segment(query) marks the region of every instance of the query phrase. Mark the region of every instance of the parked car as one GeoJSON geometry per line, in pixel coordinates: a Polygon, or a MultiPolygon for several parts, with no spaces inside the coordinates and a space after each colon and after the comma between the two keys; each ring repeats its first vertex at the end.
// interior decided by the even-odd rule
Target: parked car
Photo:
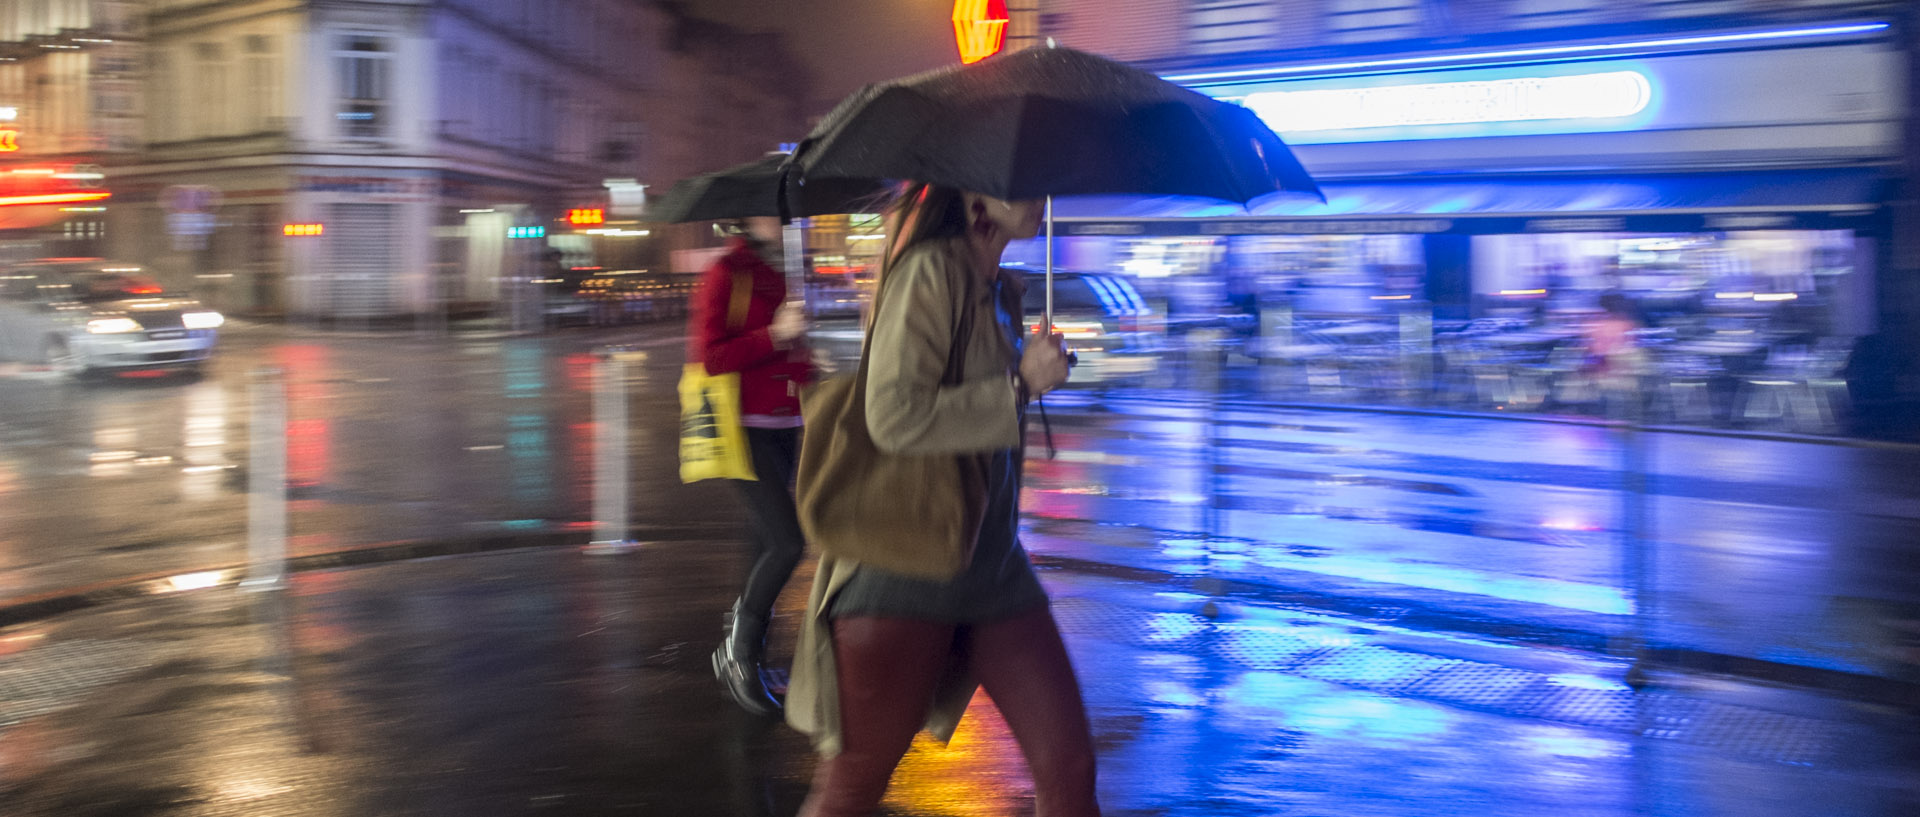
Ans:
{"type": "MultiPolygon", "coordinates": [[[[1158,354],[1165,350],[1164,317],[1154,311],[1127,277],[1109,274],[1056,270],[1053,281],[1054,301],[1054,329],[1064,335],[1069,349],[1077,358],[1070,382],[1085,382],[1146,373],[1155,367],[1158,354]]],[[[1043,270],[1014,266],[1026,275],[1027,289],[1023,303],[1029,334],[1037,329],[1046,311],[1046,288],[1043,270]]]]}
{"type": "Polygon", "coordinates": [[[11,266],[0,277],[0,356],[16,361],[45,364],[57,372],[72,377],[112,370],[173,368],[196,372],[212,353],[224,317],[193,299],[170,295],[138,265],[97,259],[44,259],[11,266]]]}

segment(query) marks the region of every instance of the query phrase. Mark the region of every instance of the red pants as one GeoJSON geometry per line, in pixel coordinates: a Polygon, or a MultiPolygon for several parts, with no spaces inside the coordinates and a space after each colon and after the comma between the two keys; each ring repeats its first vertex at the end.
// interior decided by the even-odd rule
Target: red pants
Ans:
{"type": "MultiPolygon", "coordinates": [[[[800,817],[865,817],[878,807],[894,770],[927,717],[934,690],[955,646],[956,626],[919,620],[851,616],[833,621],[843,751],[821,763],[800,817]]],[[[1098,817],[1093,747],[1080,690],[1051,611],[1044,605],[1011,618],[968,626],[961,633],[973,674],[1002,713],[1028,763],[1035,784],[1037,817],[1098,817]]]]}

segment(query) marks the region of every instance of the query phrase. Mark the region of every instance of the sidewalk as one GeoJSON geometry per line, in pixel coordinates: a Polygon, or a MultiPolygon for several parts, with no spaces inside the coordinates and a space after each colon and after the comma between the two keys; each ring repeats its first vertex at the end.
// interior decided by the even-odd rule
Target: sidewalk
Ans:
{"type": "MultiPolygon", "coordinates": [[[[0,800],[9,816],[130,814],[223,815],[792,814],[804,792],[812,758],[800,735],[735,712],[713,686],[705,657],[740,566],[736,542],[660,542],[621,556],[589,556],[566,546],[300,572],[285,595],[209,588],[123,601],[0,630],[0,800]]],[[[1803,692],[1677,675],[1638,693],[1621,684],[1621,664],[1573,651],[1514,646],[1205,593],[1041,560],[1092,712],[1109,815],[1744,815],[1892,815],[1920,804],[1914,722],[1888,711],[1803,692]]],[[[889,812],[901,815],[1013,815],[1031,808],[1030,785],[1004,725],[982,697],[952,747],[918,744],[897,777],[889,812]]],[[[788,650],[809,576],[800,575],[783,598],[775,651],[788,650]]]]}

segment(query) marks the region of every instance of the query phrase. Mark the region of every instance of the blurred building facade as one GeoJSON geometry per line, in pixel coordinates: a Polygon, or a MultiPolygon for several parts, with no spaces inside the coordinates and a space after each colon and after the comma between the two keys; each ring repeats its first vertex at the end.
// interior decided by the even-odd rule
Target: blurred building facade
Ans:
{"type": "MultiPolygon", "coordinates": [[[[608,248],[624,259],[647,258],[645,249],[595,247],[610,240],[574,227],[566,216],[575,209],[599,210],[610,222],[637,214],[637,191],[670,182],[691,165],[719,164],[734,142],[671,125],[692,114],[716,132],[770,133],[784,110],[766,102],[788,93],[781,83],[723,80],[706,75],[715,58],[678,47],[685,15],[670,4],[616,0],[368,0],[350,3],[274,0],[144,0],[134,9],[144,55],[137,85],[142,115],[131,148],[106,163],[112,191],[105,250],[159,269],[172,286],[191,286],[231,310],[324,318],[372,318],[494,306],[515,294],[502,289],[543,271],[549,247],[586,262],[608,248]],[[696,77],[727,88],[722,97],[685,93],[681,86],[696,77]]],[[[736,78],[778,63],[786,83],[801,82],[775,41],[721,63],[736,78]]],[[[725,158],[742,162],[761,151],[742,148],[725,158]]],[[[621,230],[624,241],[643,241],[637,230],[621,230]]]]}
{"type": "MultiPolygon", "coordinates": [[[[658,177],[664,183],[750,161],[806,136],[811,94],[807,69],[777,33],[756,32],[700,18],[688,10],[698,6],[667,4],[669,20],[662,43],[665,72],[658,103],[658,177]]],[[[708,224],[653,225],[664,261],[684,273],[702,264],[707,255],[697,251],[714,243],[708,224]]]]}
{"type": "MultiPolygon", "coordinates": [[[[127,0],[22,0],[0,4],[0,171],[8,176],[0,185],[0,199],[99,188],[99,165],[139,147],[141,50],[136,35],[140,4],[127,0]]],[[[0,204],[0,244],[6,253],[77,254],[95,251],[106,233],[101,205],[30,205],[0,204]]]]}
{"type": "MultiPolygon", "coordinates": [[[[1625,292],[1656,312],[1672,313],[1682,338],[1727,339],[1770,334],[1830,350],[1920,317],[1920,244],[1897,222],[1911,197],[1915,4],[1885,0],[1060,0],[1038,0],[1038,38],[1127,60],[1209,95],[1246,104],[1274,126],[1327,188],[1329,202],[1275,203],[1242,215],[1175,204],[1126,211],[1063,208],[1066,262],[1171,277],[1201,267],[1226,276],[1229,296],[1285,301],[1285,309],[1340,317],[1429,308],[1435,320],[1502,317],[1549,324],[1556,312],[1592,313],[1604,291],[1625,292]]],[[[1779,349],[1762,347],[1727,357],[1726,366],[1774,367],[1779,349]]]]}

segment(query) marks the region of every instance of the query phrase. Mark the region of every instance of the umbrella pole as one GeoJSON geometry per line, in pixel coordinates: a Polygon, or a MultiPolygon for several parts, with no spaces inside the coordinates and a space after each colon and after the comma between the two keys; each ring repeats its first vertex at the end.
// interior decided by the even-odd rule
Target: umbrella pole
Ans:
{"type": "Polygon", "coordinates": [[[1045,197],[1045,286],[1046,296],[1045,301],[1044,332],[1050,335],[1054,330],[1054,212],[1052,194],[1045,197]]]}
{"type": "Polygon", "coordinates": [[[806,304],[804,242],[804,233],[797,219],[782,226],[782,246],[783,270],[787,286],[787,300],[799,302],[804,308],[806,304]]]}

